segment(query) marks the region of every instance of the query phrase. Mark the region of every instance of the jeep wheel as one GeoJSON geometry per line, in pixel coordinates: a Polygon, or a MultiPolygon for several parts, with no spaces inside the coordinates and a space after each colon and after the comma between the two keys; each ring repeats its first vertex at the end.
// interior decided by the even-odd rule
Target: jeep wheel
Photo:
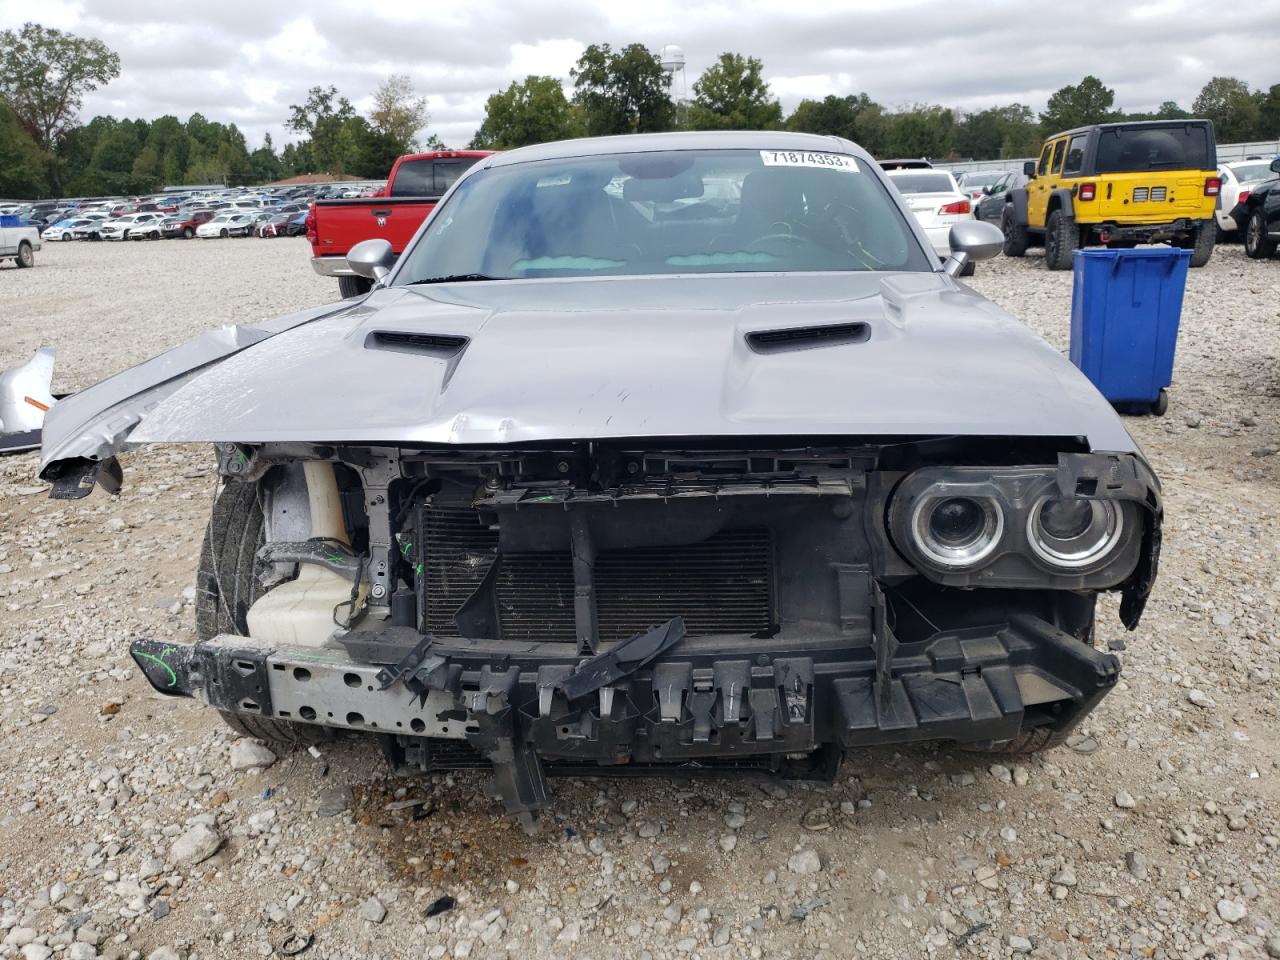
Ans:
{"type": "Polygon", "coordinates": [[[372,281],[365,277],[353,276],[339,276],[339,285],[340,295],[345,299],[364,295],[372,289],[372,281]]]}
{"type": "Polygon", "coordinates": [[[1003,253],[1005,256],[1018,258],[1024,256],[1028,246],[1028,233],[1026,224],[1017,224],[1012,205],[1006,205],[1001,215],[1001,228],[1004,235],[1003,253]]]}
{"type": "MultiPolygon", "coordinates": [[[[195,616],[197,639],[203,641],[219,634],[247,635],[246,611],[263,591],[255,571],[255,556],[264,539],[264,521],[256,484],[233,482],[226,485],[215,500],[202,546],[198,571],[195,616]]],[[[290,723],[269,718],[220,711],[225,722],[238,733],[265,741],[284,750],[332,740],[331,730],[322,726],[290,723]]]]}
{"type": "Polygon", "coordinates": [[[34,266],[34,253],[31,244],[25,241],[19,245],[16,260],[16,265],[20,268],[28,268],[34,266]]]}
{"type": "Polygon", "coordinates": [[[1022,733],[1013,739],[1005,741],[990,741],[962,745],[962,749],[970,752],[992,754],[1002,754],[1011,756],[1026,755],[1057,747],[1065,742],[1069,734],[1059,731],[1053,731],[1046,727],[1037,727],[1022,733]]]}
{"type": "Polygon", "coordinates": [[[1198,225],[1192,234],[1176,241],[1176,247],[1193,250],[1189,265],[1193,268],[1200,268],[1206,265],[1210,259],[1215,245],[1216,235],[1216,224],[1206,221],[1198,225]]]}
{"type": "Polygon", "coordinates": [[[1071,269],[1073,265],[1073,253],[1080,247],[1080,233],[1074,221],[1068,218],[1060,208],[1051,214],[1046,225],[1045,246],[1045,260],[1048,270],[1064,270],[1071,269]]]}
{"type": "Polygon", "coordinates": [[[1268,237],[1264,213],[1262,209],[1254,209],[1250,214],[1244,230],[1244,244],[1246,255],[1253,259],[1266,259],[1275,253],[1277,246],[1277,242],[1268,237]]]}

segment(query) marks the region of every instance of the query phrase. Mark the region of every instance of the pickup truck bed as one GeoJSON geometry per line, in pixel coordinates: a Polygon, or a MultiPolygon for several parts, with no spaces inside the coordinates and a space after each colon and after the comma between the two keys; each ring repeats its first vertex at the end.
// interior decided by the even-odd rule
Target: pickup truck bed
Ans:
{"type": "Polygon", "coordinates": [[[465,170],[487,155],[490,151],[437,151],[400,157],[392,167],[383,195],[367,198],[320,200],[314,203],[307,219],[307,235],[312,247],[312,268],[322,276],[337,277],[344,298],[368,292],[369,281],[354,274],[347,265],[346,254],[355,244],[367,239],[387,239],[398,257],[442,195],[465,170]]]}

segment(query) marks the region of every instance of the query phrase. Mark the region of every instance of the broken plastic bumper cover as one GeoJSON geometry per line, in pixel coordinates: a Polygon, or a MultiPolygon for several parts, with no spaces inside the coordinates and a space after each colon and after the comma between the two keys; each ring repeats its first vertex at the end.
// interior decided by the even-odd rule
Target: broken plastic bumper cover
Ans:
{"type": "Polygon", "coordinates": [[[413,738],[461,739],[494,764],[496,785],[511,813],[529,813],[546,802],[540,761],[574,761],[580,766],[641,765],[659,768],[713,758],[806,753],[824,746],[845,747],[934,739],[968,742],[1009,740],[1034,724],[1070,730],[1119,679],[1119,662],[1033,616],[1019,615],[999,627],[939,632],[926,641],[878,651],[885,641],[866,637],[859,645],[789,642],[771,651],[750,640],[737,647],[723,638],[685,638],[678,618],[586,660],[561,646],[432,639],[406,627],[348,633],[343,648],[262,647],[248,638],[224,635],[188,646],[140,640],[131,645],[132,656],[156,691],[198,698],[223,711],[413,738]]]}

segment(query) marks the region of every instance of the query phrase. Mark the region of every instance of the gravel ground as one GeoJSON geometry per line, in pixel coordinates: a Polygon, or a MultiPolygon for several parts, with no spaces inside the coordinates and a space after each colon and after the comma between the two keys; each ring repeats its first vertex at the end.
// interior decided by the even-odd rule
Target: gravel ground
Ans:
{"type": "MultiPolygon", "coordinates": [[[[350,740],[280,759],[230,735],[204,707],[154,696],[125,653],[130,636],[190,639],[195,558],[216,479],[204,449],[150,449],[128,458],[124,494],[65,503],[46,500],[33,455],[0,459],[0,957],[261,957],[312,940],[305,957],[1053,957],[1280,957],[1278,707],[1280,565],[1277,561],[1280,269],[1227,246],[1190,279],[1169,416],[1128,421],[1165,483],[1167,514],[1163,574],[1139,631],[1125,635],[1106,601],[1100,640],[1123,648],[1124,679],[1068,747],[1007,767],[937,746],[853,753],[833,786],[667,781],[560,781],[544,832],[528,839],[481,793],[482,777],[393,778],[369,741],[350,740]]],[[[0,269],[0,368],[21,362],[38,343],[58,349],[58,389],[75,390],[218,323],[245,322],[336,297],[336,283],[311,275],[302,242],[250,240],[46,246],[35,270],[0,269]]],[[[982,265],[972,284],[1065,349],[1071,280],[1033,258],[982,265]]]]}

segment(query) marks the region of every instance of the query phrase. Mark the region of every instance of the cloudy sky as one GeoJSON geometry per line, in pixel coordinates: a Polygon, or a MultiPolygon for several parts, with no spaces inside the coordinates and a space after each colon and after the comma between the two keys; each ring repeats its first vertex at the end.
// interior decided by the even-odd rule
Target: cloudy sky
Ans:
{"type": "Polygon", "coordinates": [[[930,101],[971,110],[1018,100],[1040,110],[1051,92],[1092,72],[1117,91],[1117,106],[1138,111],[1172,98],[1188,107],[1203,83],[1216,74],[1237,76],[1256,88],[1280,82],[1280,0],[1253,0],[1209,13],[1203,0],[1081,0],[1051,4],[997,0],[863,0],[844,2],[690,2],[686,0],[500,0],[490,3],[317,0],[298,5],[259,0],[38,0],[0,0],[0,29],[32,20],[104,40],[122,59],[121,78],[86,98],[85,113],[150,118],[200,112],[210,119],[236,122],[254,147],[269,132],[278,146],[291,136],[283,127],[290,103],[300,103],[310,85],[335,85],[361,109],[386,75],[407,72],[430,102],[431,130],[452,146],[465,145],[482,118],[486,96],[533,72],[563,78],[587,43],[643,43],[655,50],[674,42],[686,51],[686,86],[724,50],[760,57],[767,78],[788,111],[802,98],[863,91],[888,106],[930,101]]]}

